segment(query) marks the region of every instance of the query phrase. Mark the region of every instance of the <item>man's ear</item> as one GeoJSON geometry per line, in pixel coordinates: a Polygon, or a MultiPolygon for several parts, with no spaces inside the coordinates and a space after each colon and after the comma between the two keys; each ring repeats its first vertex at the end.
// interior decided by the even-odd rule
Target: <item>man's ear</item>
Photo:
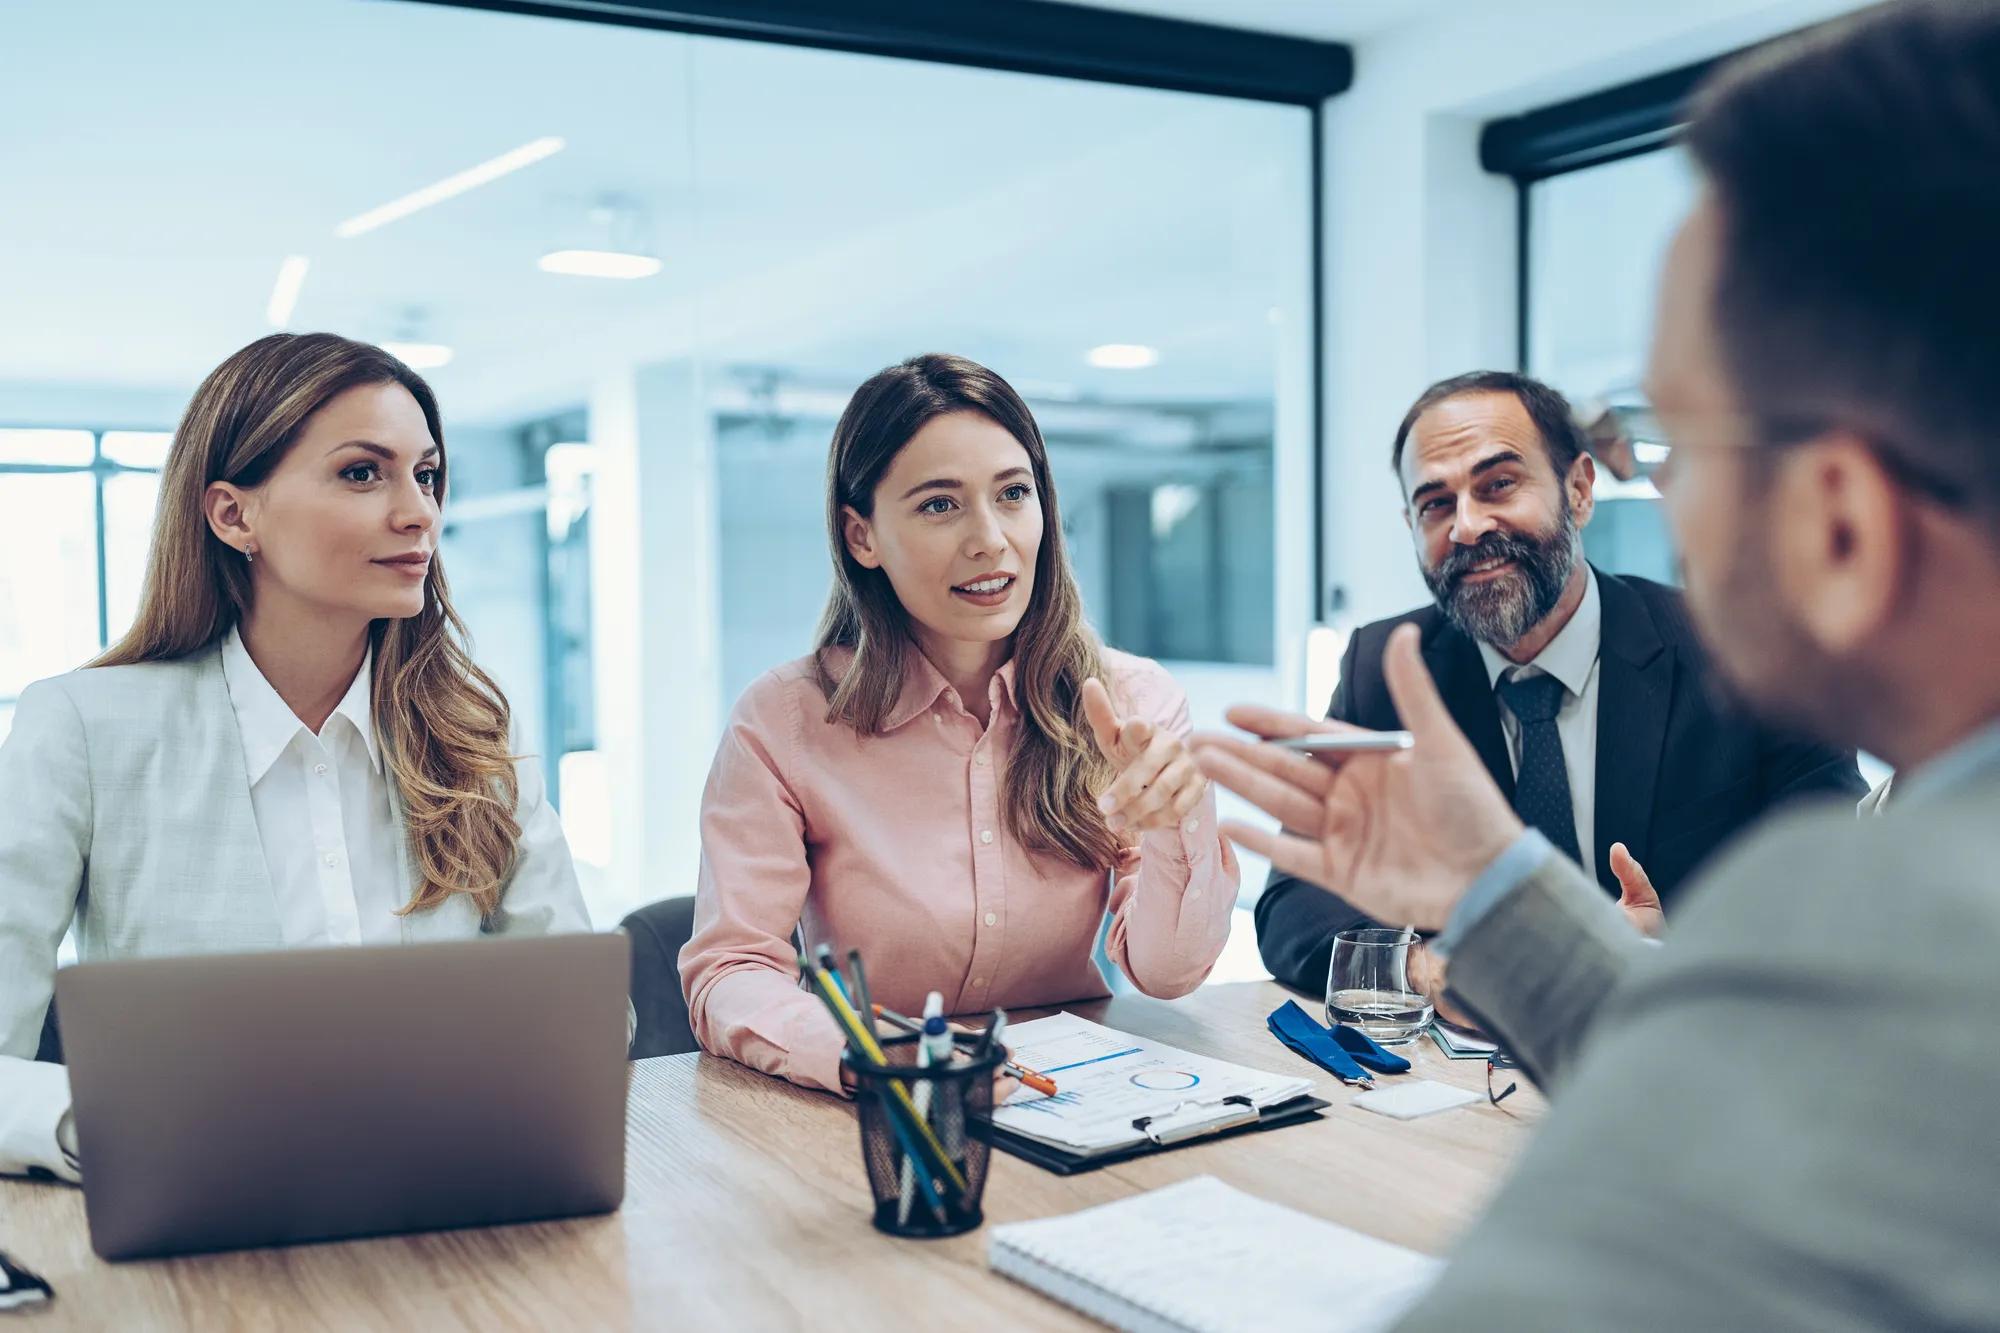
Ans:
{"type": "Polygon", "coordinates": [[[247,555],[254,555],[258,549],[252,513],[252,498],[248,492],[230,483],[218,481],[209,484],[203,500],[204,514],[214,535],[224,543],[247,555]]]}
{"type": "Polygon", "coordinates": [[[1588,525],[1594,515],[1595,501],[1594,491],[1596,464],[1590,453],[1584,452],[1579,455],[1572,465],[1565,483],[1565,497],[1576,526],[1580,529],[1588,525]]]}
{"type": "Polygon", "coordinates": [[[1913,532],[1911,515],[1898,486],[1872,448],[1860,438],[1842,433],[1829,436],[1817,448],[1790,449],[1771,484],[1770,511],[1786,513],[1786,522],[1775,527],[1774,574],[1809,633],[1824,651],[1841,656],[1856,651],[1882,634],[1906,596],[1913,532]]]}
{"type": "Polygon", "coordinates": [[[843,533],[849,555],[864,568],[877,569],[881,567],[881,558],[874,545],[872,529],[872,524],[851,506],[842,505],[843,533]]]}

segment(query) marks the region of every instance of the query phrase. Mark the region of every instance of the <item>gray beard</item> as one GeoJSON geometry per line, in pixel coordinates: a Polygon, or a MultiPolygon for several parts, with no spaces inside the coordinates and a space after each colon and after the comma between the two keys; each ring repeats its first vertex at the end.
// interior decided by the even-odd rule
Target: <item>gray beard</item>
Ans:
{"type": "Polygon", "coordinates": [[[1566,506],[1552,538],[1541,540],[1492,534],[1475,547],[1457,549],[1433,571],[1423,572],[1437,604],[1451,624],[1474,639],[1503,649],[1517,642],[1555,608],[1574,571],[1577,558],[1577,529],[1566,506]],[[1515,567],[1497,579],[1482,583],[1465,583],[1462,576],[1471,566],[1500,554],[1514,560],[1515,567]]]}

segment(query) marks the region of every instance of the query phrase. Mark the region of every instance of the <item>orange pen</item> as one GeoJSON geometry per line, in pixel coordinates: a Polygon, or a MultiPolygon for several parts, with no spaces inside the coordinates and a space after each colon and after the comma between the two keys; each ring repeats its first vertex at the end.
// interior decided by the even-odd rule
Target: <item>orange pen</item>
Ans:
{"type": "MultiPolygon", "coordinates": [[[[1049,1096],[1058,1095],[1057,1084],[1046,1075],[1011,1061],[1004,1061],[1001,1067],[1004,1071],[1021,1081],[1025,1086],[1049,1096]]],[[[923,1027],[912,1018],[888,1009],[878,1003],[873,1005],[874,1014],[894,1027],[909,1033],[921,1033],[923,1027]]],[[[979,1036],[977,1031],[953,1024],[951,1030],[960,1035],[979,1036]]]]}

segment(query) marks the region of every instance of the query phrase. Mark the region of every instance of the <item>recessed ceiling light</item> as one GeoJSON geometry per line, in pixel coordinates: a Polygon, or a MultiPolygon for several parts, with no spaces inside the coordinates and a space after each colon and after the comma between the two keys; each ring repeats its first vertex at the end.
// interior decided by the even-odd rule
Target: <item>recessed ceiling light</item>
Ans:
{"type": "Polygon", "coordinates": [[[282,329],[291,321],[309,265],[308,257],[295,255],[288,257],[282,262],[267,304],[267,319],[272,327],[282,329]]]}
{"type": "Polygon", "coordinates": [[[421,371],[439,368],[449,363],[453,358],[453,349],[447,345],[436,343],[387,341],[380,344],[381,349],[398,358],[413,370],[421,371]]]}
{"type": "Polygon", "coordinates": [[[1109,343],[1094,347],[1087,353],[1088,364],[1098,368],[1127,370],[1148,368],[1158,363],[1159,354],[1156,348],[1138,344],[1109,343]]]}
{"type": "Polygon", "coordinates": [[[539,267],[546,272],[567,275],[619,279],[639,279],[657,274],[662,268],[662,262],[655,257],[619,251],[576,249],[551,251],[540,258],[539,267]]]}
{"type": "Polygon", "coordinates": [[[345,221],[336,228],[336,235],[343,239],[353,238],[516,171],[561,151],[566,143],[561,137],[545,136],[345,221]]]}

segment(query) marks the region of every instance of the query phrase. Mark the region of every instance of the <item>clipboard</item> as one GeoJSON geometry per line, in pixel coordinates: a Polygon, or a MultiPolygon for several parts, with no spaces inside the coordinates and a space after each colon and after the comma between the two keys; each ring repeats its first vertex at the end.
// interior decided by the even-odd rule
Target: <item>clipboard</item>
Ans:
{"type": "Polygon", "coordinates": [[[1058,1175],[1072,1175],[1196,1143],[1316,1121],[1332,1103],[1308,1094],[1258,1110],[1247,1098],[1233,1097],[1166,1116],[1143,1117],[1132,1124],[1146,1136],[1135,1144],[1099,1153],[1077,1154],[1044,1143],[981,1119],[969,1121],[968,1132],[989,1142],[991,1146],[1058,1175]]]}

